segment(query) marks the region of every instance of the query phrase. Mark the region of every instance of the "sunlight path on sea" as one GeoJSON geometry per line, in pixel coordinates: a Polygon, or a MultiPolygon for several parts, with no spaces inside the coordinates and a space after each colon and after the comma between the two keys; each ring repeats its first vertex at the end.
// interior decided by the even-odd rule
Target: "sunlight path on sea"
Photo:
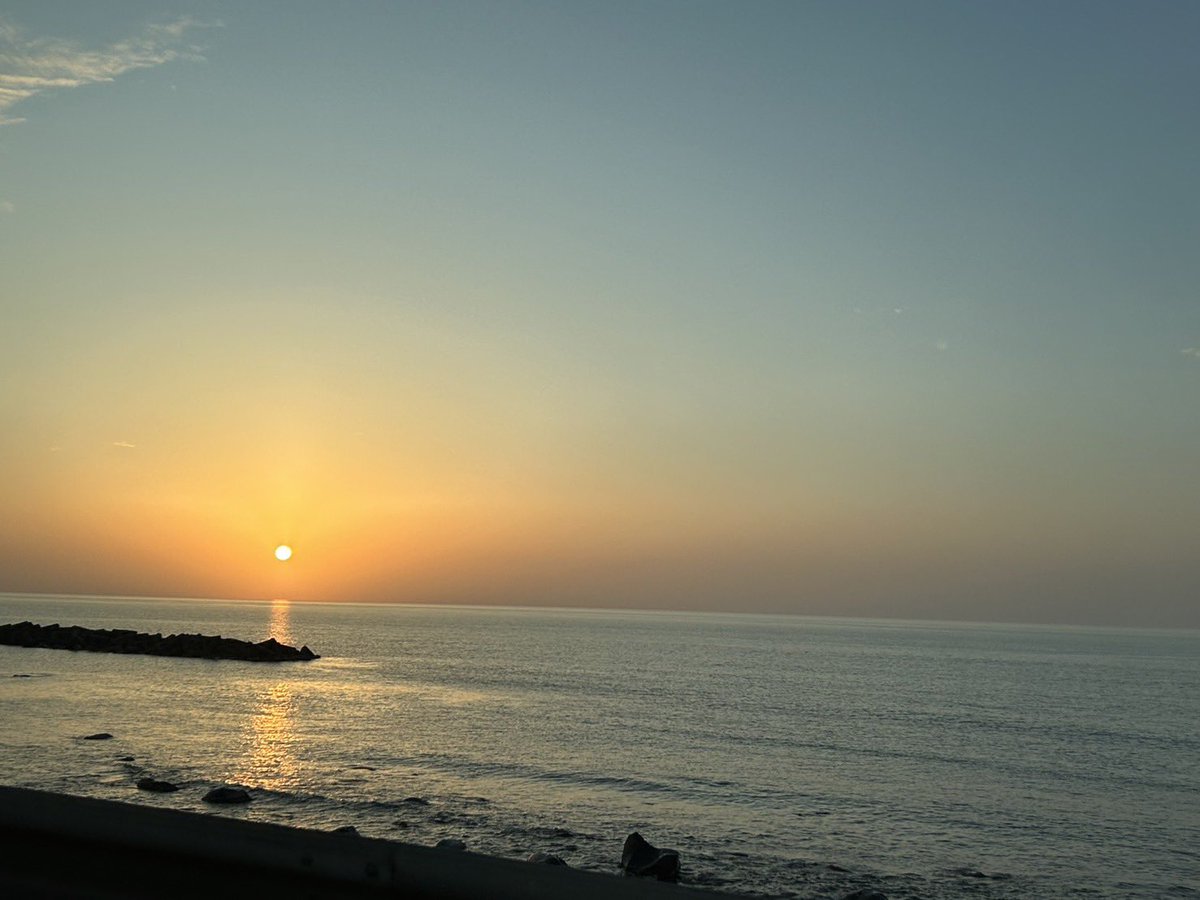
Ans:
{"type": "MultiPolygon", "coordinates": [[[[241,745],[243,750],[229,779],[234,783],[280,791],[293,790],[300,784],[302,771],[296,752],[298,739],[297,716],[297,700],[295,688],[284,672],[279,672],[279,677],[274,677],[255,688],[254,709],[247,718],[241,745]]],[[[292,644],[291,603],[283,598],[271,601],[269,635],[281,643],[292,644]]]]}

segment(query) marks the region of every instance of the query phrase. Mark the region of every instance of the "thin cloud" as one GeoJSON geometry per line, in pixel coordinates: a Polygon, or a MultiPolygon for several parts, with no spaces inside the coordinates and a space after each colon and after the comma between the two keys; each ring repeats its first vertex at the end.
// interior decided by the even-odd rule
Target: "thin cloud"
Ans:
{"type": "Polygon", "coordinates": [[[1200,348],[1194,347],[1189,347],[1180,351],[1182,354],[1191,356],[1196,358],[1200,358],[1200,348]]]}
{"type": "Polygon", "coordinates": [[[0,200],[0,214],[9,214],[15,212],[16,207],[10,200],[0,200]]]}
{"type": "Polygon", "coordinates": [[[124,441],[116,441],[112,443],[112,446],[119,448],[131,449],[136,447],[136,445],[132,443],[124,441]]]}
{"type": "Polygon", "coordinates": [[[198,47],[183,43],[186,33],[202,24],[190,18],[182,18],[169,23],[146,26],[139,34],[99,49],[88,49],[73,41],[55,38],[33,38],[10,22],[0,19],[0,126],[21,123],[25,118],[9,116],[8,111],[18,104],[47,91],[66,89],[110,81],[128,71],[158,66],[179,59],[202,60],[198,47]]]}

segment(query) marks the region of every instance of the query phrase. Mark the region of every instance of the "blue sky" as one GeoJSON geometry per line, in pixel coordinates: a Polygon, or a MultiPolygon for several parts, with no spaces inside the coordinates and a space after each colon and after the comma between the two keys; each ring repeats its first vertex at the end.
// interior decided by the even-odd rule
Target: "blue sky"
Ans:
{"type": "Polygon", "coordinates": [[[1198,625],[1200,314],[1197,242],[1197,7],[1184,3],[383,4],[49,3],[8,3],[0,14],[0,451],[13,478],[0,497],[14,514],[0,544],[9,589],[134,593],[648,606],[1049,621],[1198,625]],[[266,552],[287,533],[298,548],[285,580],[266,552]]]}

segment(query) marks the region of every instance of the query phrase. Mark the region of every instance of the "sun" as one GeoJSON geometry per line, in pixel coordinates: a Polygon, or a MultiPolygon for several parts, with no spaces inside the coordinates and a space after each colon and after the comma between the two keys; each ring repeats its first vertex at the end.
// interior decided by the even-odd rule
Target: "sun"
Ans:
{"type": "Polygon", "coordinates": [[[276,559],[282,562],[289,560],[293,554],[292,548],[285,544],[275,547],[274,554],[276,559]]]}

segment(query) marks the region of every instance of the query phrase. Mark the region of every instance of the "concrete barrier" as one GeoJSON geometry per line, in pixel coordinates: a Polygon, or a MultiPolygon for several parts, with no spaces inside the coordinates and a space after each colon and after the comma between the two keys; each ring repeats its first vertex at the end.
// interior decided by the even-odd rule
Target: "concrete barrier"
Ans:
{"type": "Polygon", "coordinates": [[[225,900],[254,897],[329,898],[403,897],[415,900],[519,900],[602,900],[716,900],[732,896],[667,884],[349,835],[16,788],[0,787],[0,896],[98,900],[209,896],[225,900]]]}

